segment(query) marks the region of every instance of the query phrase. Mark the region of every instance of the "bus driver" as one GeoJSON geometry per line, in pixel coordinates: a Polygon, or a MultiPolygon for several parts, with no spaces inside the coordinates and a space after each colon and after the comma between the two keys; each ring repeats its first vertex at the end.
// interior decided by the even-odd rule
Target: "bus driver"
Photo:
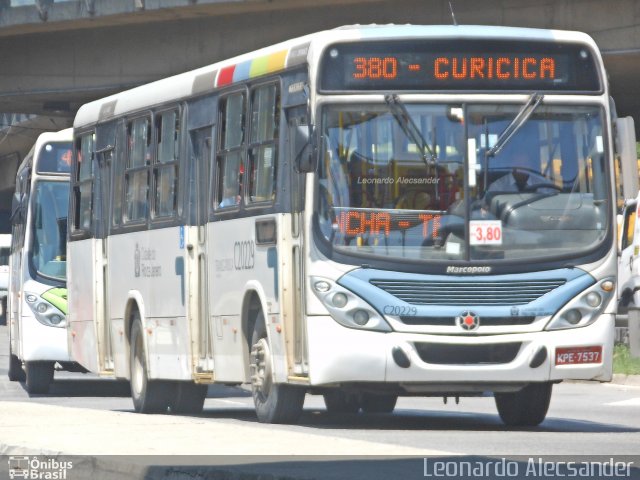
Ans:
{"type": "Polygon", "coordinates": [[[529,153],[523,149],[515,153],[512,158],[512,166],[511,171],[492,182],[485,192],[502,192],[506,193],[517,192],[522,192],[533,186],[541,184],[549,184],[550,180],[543,176],[535,166],[529,153]]]}

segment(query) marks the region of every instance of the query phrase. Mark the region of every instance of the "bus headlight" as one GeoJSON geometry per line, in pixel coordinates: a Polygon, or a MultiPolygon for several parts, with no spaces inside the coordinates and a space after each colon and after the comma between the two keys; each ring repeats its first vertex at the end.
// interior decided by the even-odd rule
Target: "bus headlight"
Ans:
{"type": "Polygon", "coordinates": [[[547,325],[545,330],[553,330],[564,329],[587,326],[594,322],[610,300],[614,291],[612,278],[607,278],[597,283],[568,302],[560,311],[555,314],[547,325]]]}
{"type": "Polygon", "coordinates": [[[602,300],[601,295],[597,292],[592,291],[586,295],[585,299],[587,303],[590,307],[597,308],[600,304],[602,300]]]}
{"type": "MultiPolygon", "coordinates": [[[[66,327],[66,315],[56,306],[46,299],[33,293],[25,292],[24,297],[34,316],[40,323],[47,326],[60,327],[66,327]]],[[[48,292],[44,292],[42,296],[46,296],[48,292]]]]}
{"type": "Polygon", "coordinates": [[[332,299],[332,303],[335,307],[340,309],[345,307],[348,303],[348,299],[346,295],[341,292],[337,292],[339,293],[334,294],[332,299]]]}
{"type": "Polygon", "coordinates": [[[564,319],[572,325],[577,325],[580,321],[582,318],[582,313],[577,309],[570,309],[566,311],[564,315],[564,319]]]}
{"type": "Polygon", "coordinates": [[[314,293],[320,300],[329,312],[333,319],[345,327],[386,332],[390,332],[391,328],[381,315],[374,308],[361,298],[345,288],[330,280],[319,277],[311,277],[311,286],[314,293]]]}
{"type": "Polygon", "coordinates": [[[370,317],[367,311],[363,310],[356,310],[353,314],[353,318],[356,324],[363,326],[367,324],[369,320],[370,317]]]}

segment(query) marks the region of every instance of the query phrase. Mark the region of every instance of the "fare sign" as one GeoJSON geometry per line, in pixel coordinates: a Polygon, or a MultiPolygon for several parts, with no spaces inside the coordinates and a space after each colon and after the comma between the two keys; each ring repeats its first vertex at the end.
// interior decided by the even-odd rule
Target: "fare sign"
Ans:
{"type": "Polygon", "coordinates": [[[481,220],[479,221],[470,221],[470,245],[502,245],[502,222],[499,220],[481,220]]]}

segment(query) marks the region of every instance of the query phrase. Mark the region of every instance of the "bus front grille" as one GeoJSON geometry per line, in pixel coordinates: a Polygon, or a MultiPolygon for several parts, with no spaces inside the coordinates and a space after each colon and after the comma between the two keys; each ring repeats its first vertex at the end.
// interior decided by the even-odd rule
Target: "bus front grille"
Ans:
{"type": "Polygon", "coordinates": [[[539,280],[470,282],[466,281],[423,281],[387,280],[371,279],[370,283],[408,304],[417,305],[478,306],[476,305],[499,306],[524,305],[533,301],[566,283],[564,279],[539,280]]]}
{"type": "Polygon", "coordinates": [[[425,342],[415,342],[414,344],[417,352],[422,361],[429,364],[446,365],[471,365],[504,364],[509,363],[515,359],[521,347],[521,342],[500,343],[492,344],[448,344],[425,342]]]}
{"type": "MultiPolygon", "coordinates": [[[[534,316],[482,316],[480,320],[482,326],[504,326],[525,325],[529,325],[535,321],[536,317],[534,316]]],[[[407,325],[428,326],[456,326],[455,317],[450,316],[446,317],[410,316],[399,316],[400,321],[407,325]]]]}

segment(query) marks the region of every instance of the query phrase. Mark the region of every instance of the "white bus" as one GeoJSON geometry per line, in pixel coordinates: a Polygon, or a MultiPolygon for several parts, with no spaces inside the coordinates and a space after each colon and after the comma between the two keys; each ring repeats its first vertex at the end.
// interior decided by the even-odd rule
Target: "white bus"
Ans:
{"type": "Polygon", "coordinates": [[[306,393],[322,394],[329,412],[392,412],[398,396],[472,396],[493,391],[500,416],[509,425],[536,425],[545,418],[553,384],[566,379],[611,380],[616,266],[614,168],[614,115],[600,53],[592,39],[583,33],[516,28],[406,25],[346,27],[302,37],[86,104],[76,114],[69,231],[69,336],[73,358],[93,372],[130,380],[136,412],[200,412],[208,383],[251,384],[259,422],[294,422],[299,417],[306,393]]]}
{"type": "Polygon", "coordinates": [[[8,318],[10,342],[10,362],[8,372],[9,379],[13,381],[26,381],[26,388],[29,393],[47,393],[53,377],[55,367],[69,369],[74,366],[70,359],[66,331],[67,300],[66,279],[66,237],[69,196],[69,174],[71,162],[73,137],[72,128],[57,132],[42,133],[18,169],[12,208],[12,236],[8,306],[8,318]]]}

